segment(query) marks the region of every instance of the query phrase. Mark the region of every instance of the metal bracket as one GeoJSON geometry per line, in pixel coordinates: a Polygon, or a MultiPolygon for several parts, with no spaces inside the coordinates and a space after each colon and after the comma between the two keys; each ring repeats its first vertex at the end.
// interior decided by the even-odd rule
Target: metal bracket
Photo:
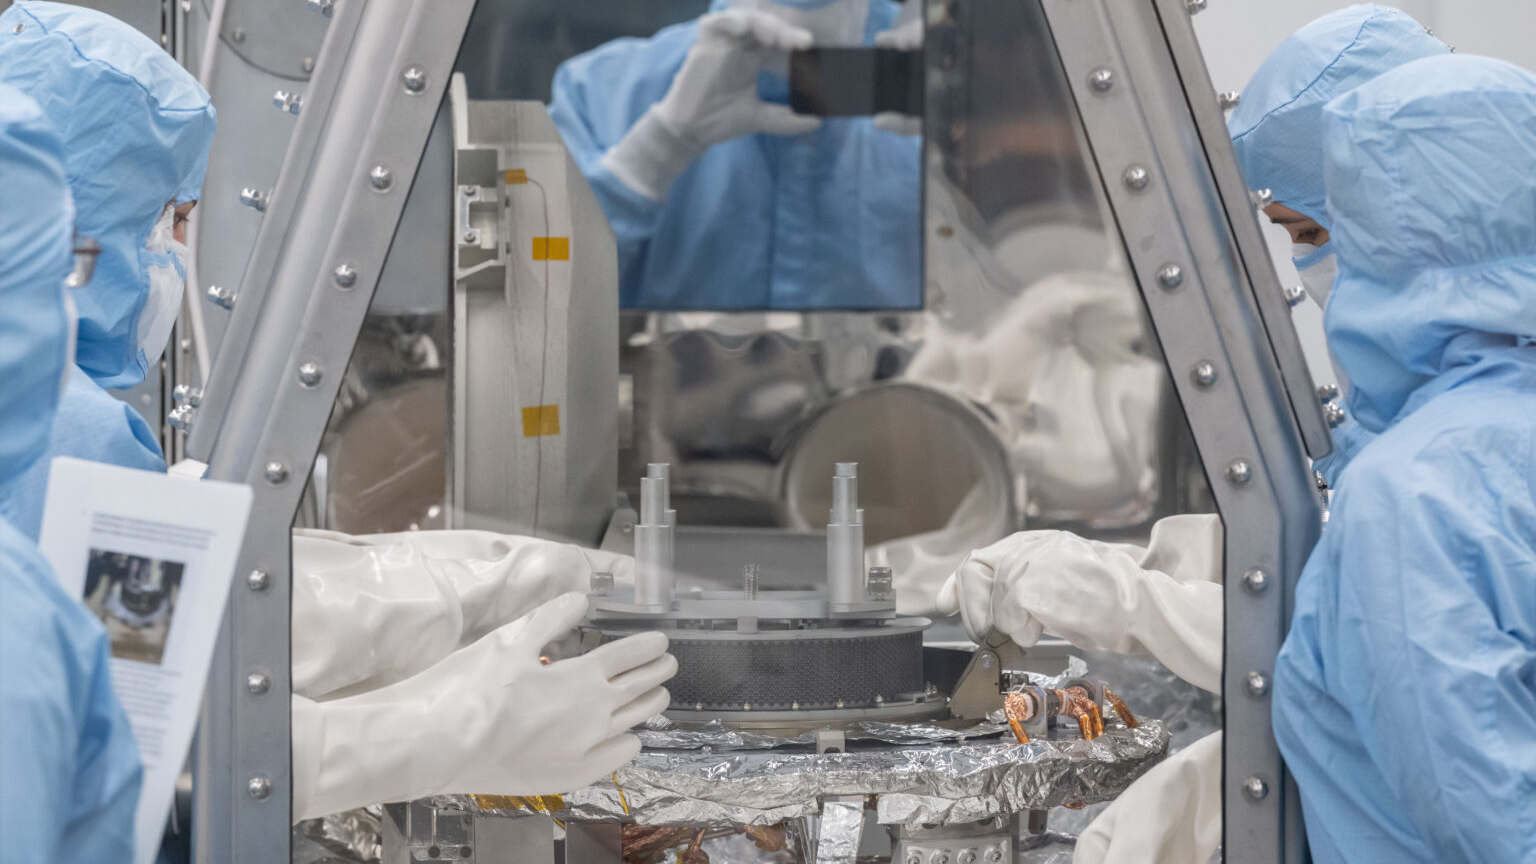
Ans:
{"type": "Polygon", "coordinates": [[[982,720],[988,713],[1003,708],[1004,670],[1012,668],[1021,668],[1026,652],[999,630],[992,630],[976,650],[950,697],[949,708],[954,717],[969,720],[982,720]]]}

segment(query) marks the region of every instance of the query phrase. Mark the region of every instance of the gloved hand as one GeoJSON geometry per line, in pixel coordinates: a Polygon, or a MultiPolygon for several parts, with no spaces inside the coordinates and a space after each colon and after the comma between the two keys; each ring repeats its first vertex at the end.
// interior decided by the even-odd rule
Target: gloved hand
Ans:
{"type": "Polygon", "coordinates": [[[1222,732],[1215,732],[1176,753],[1137,780],[1086,829],[1077,841],[1073,864],[1207,864],[1222,840],[1221,764],[1222,732]]]}
{"type": "Polygon", "coordinates": [[[1089,541],[1065,531],[1024,531],[971,554],[940,591],[937,602],[941,614],[960,613],[968,633],[978,641],[995,626],[1024,648],[1036,644],[1047,630],[1081,648],[1123,654],[1148,652],[1187,682],[1220,693],[1223,632],[1223,589],[1211,579],[1219,578],[1223,530],[1216,514],[1168,517],[1155,525],[1148,548],[1089,541]]]}
{"type": "Polygon", "coordinates": [[[480,531],[431,531],[362,536],[299,529],[294,535],[292,671],[294,693],[314,699],[348,688],[367,689],[405,679],[560,594],[588,591],[593,571],[613,572],[617,585],[632,584],[633,564],[629,557],[535,538],[480,531]]]}
{"type": "Polygon", "coordinates": [[[409,679],[359,695],[321,703],[293,696],[293,811],[295,819],[312,818],[373,803],[400,801],[437,793],[554,794],[578,788],[610,774],[640,751],[640,741],[626,730],[667,708],[669,696],[662,686],[678,669],[663,633],[643,633],[610,643],[580,657],[542,665],[539,657],[545,646],[572,630],[588,611],[584,595],[567,593],[409,679]]]}
{"type": "MultiPolygon", "coordinates": [[[[875,35],[874,42],[877,47],[909,51],[920,50],[923,45],[924,30],[921,15],[914,15],[909,19],[875,35]]],[[[883,112],[874,115],[873,122],[877,129],[905,136],[916,136],[922,133],[922,118],[895,112],[883,112]]],[[[903,17],[907,17],[905,12],[908,7],[903,6],[903,17]]]]}
{"type": "Polygon", "coordinates": [[[695,41],[665,96],[645,114],[604,156],[601,164],[624,184],[652,200],[663,200],[671,183],[711,146],[753,133],[792,135],[814,131],[820,124],[819,118],[795,114],[787,105],[769,104],[758,98],[758,78],[771,59],[787,51],[811,47],[812,33],[764,12],[746,9],[729,9],[700,17],[695,41]]]}

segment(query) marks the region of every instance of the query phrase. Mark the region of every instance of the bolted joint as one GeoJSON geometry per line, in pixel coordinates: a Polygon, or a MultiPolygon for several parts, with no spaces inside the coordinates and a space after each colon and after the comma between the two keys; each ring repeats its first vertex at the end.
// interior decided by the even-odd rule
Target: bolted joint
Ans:
{"type": "Polygon", "coordinates": [[[1251,568],[1244,573],[1242,578],[1244,587],[1252,594],[1261,594],[1269,587],[1270,579],[1268,575],[1262,568],[1251,568]]]}
{"type": "Polygon", "coordinates": [[[1238,107],[1241,101],[1241,94],[1236,91],[1222,91],[1217,94],[1218,103],[1223,111],[1230,111],[1238,107]]]}
{"type": "Polygon", "coordinates": [[[302,95],[288,91],[280,90],[273,95],[273,104],[283,111],[292,115],[299,115],[303,99],[302,95]]]}
{"type": "Polygon", "coordinates": [[[318,364],[311,362],[307,362],[299,366],[298,373],[298,379],[301,385],[306,388],[314,388],[320,383],[323,377],[323,371],[318,364]]]}
{"type": "Polygon", "coordinates": [[[1316,394],[1319,400],[1324,403],[1333,402],[1340,398],[1341,393],[1337,385],[1331,384],[1326,384],[1316,388],[1316,394]]]}
{"type": "Polygon", "coordinates": [[[1251,801],[1258,802],[1266,798],[1269,793],[1268,783],[1256,774],[1247,778],[1243,784],[1243,794],[1251,801]]]}
{"type": "Polygon", "coordinates": [[[1091,72],[1088,79],[1091,88],[1096,92],[1103,93],[1110,91],[1114,86],[1116,78],[1112,69],[1100,66],[1091,72]]]}
{"type": "Polygon", "coordinates": [[[254,569],[246,576],[246,582],[248,589],[254,593],[265,593],[271,587],[271,577],[266,571],[258,569],[254,569]]]}
{"type": "Polygon", "coordinates": [[[406,92],[414,95],[422,93],[426,89],[428,78],[425,70],[418,66],[411,66],[402,73],[402,86],[406,92]]]}
{"type": "Polygon", "coordinates": [[[286,465],[281,462],[273,461],[266,464],[264,470],[264,477],[271,485],[280,485],[288,479],[289,475],[289,471],[286,465]]]}
{"type": "Polygon", "coordinates": [[[351,263],[342,263],[333,269],[333,281],[340,288],[345,289],[349,289],[355,286],[357,281],[358,275],[357,269],[351,263]]]}
{"type": "Polygon", "coordinates": [[[1347,415],[1344,409],[1336,403],[1330,402],[1323,405],[1323,413],[1325,421],[1330,429],[1337,428],[1342,425],[1347,420],[1347,415]]]}
{"type": "Polygon", "coordinates": [[[263,673],[255,672],[248,675],[246,681],[246,689],[251,695],[258,696],[266,694],[271,689],[271,680],[269,676],[263,673]]]}
{"type": "Polygon", "coordinates": [[[171,410],[166,417],[166,422],[171,428],[184,433],[190,433],[196,413],[196,408],[186,404],[182,404],[171,410]]]}
{"type": "Polygon", "coordinates": [[[389,168],[383,165],[375,165],[370,170],[368,176],[371,187],[378,192],[387,192],[393,185],[393,175],[389,168]]]}
{"type": "Polygon", "coordinates": [[[233,310],[237,297],[236,292],[230,289],[214,285],[208,288],[205,293],[205,298],[214,305],[226,310],[233,310]]]}
{"type": "Polygon", "coordinates": [[[243,205],[264,213],[269,203],[269,193],[258,190],[254,188],[247,187],[240,190],[240,201],[243,205]]]}
{"type": "Polygon", "coordinates": [[[1227,467],[1225,473],[1228,482],[1234,486],[1246,486],[1252,479],[1252,466],[1245,460],[1239,459],[1231,462],[1227,467]]]}
{"type": "Polygon", "coordinates": [[[258,775],[251,778],[247,781],[247,793],[251,798],[259,801],[268,799],[270,797],[272,785],[270,781],[266,776],[258,775]]]}
{"type": "Polygon", "coordinates": [[[202,389],[192,387],[187,384],[179,384],[173,390],[173,400],[179,405],[187,405],[194,408],[199,407],[203,393],[202,389]]]}
{"type": "Polygon", "coordinates": [[[326,18],[331,18],[334,12],[335,0],[308,0],[308,7],[312,10],[318,12],[326,18]]]}
{"type": "Polygon", "coordinates": [[[589,593],[598,596],[607,596],[614,590],[614,574],[610,572],[600,571],[591,573],[590,580],[589,593]]]}
{"type": "Polygon", "coordinates": [[[1250,200],[1256,209],[1262,210],[1275,203],[1272,190],[1268,189],[1255,190],[1250,192],[1250,200]]]}
{"type": "Polygon", "coordinates": [[[1305,289],[1301,286],[1294,286],[1284,290],[1284,296],[1285,300],[1290,307],[1294,308],[1301,304],[1307,297],[1305,289]]]}
{"type": "Polygon", "coordinates": [[[1193,367],[1190,374],[1191,379],[1199,388],[1208,389],[1214,386],[1218,379],[1218,373],[1213,363],[1207,360],[1202,360],[1193,367]]]}
{"type": "Polygon", "coordinates": [[[1186,10],[1190,15],[1195,15],[1206,10],[1208,6],[1207,0],[1186,0],[1185,4],[1186,10]]]}
{"type": "Polygon", "coordinates": [[[1172,291],[1182,286],[1185,277],[1182,268],[1175,264],[1169,263],[1160,268],[1157,273],[1157,279],[1160,286],[1165,290],[1172,291]]]}
{"type": "Polygon", "coordinates": [[[1140,192],[1145,190],[1151,185],[1151,172],[1144,166],[1137,164],[1129,167],[1123,172],[1123,181],[1127,188],[1134,192],[1140,192]]]}
{"type": "Polygon", "coordinates": [[[1245,689],[1252,698],[1262,698],[1268,694],[1270,687],[1270,682],[1266,675],[1258,671],[1250,671],[1245,677],[1245,689]]]}

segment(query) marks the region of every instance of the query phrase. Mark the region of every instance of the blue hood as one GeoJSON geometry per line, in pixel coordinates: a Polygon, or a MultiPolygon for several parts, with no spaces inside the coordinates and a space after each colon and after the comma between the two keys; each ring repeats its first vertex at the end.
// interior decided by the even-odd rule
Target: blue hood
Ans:
{"type": "Polygon", "coordinates": [[[1529,338],[1536,334],[1536,75],[1496,59],[1452,55],[1421,60],[1382,76],[1327,105],[1324,124],[1325,174],[1341,270],[1324,315],[1329,345],[1350,382],[1346,406],[1364,427],[1379,432],[1431,396],[1474,374],[1476,365],[1513,350],[1530,351],[1529,338]]]}
{"type": "Polygon", "coordinates": [[[168,200],[182,203],[198,199],[214,134],[215,114],[207,93],[171,56],[133,28],[103,13],[68,5],[34,0],[13,5],[0,16],[0,81],[18,88],[38,103],[61,138],[68,177],[76,208],[76,230],[97,240],[103,249],[91,284],[73,294],[80,311],[77,364],[103,387],[132,387],[144,378],[149,362],[137,341],[138,322],[149,295],[148,263],[143,254],[147,238],[168,200]]]}
{"type": "Polygon", "coordinates": [[[1323,108],[1329,101],[1392,69],[1424,57],[1449,54],[1450,49],[1404,12],[1380,5],[1356,5],[1330,13],[1308,24],[1283,42],[1258,69],[1228,121],[1237,156],[1251,189],[1271,189],[1276,201],[1328,227],[1323,179],[1321,131],[1323,108]]]}
{"type": "Polygon", "coordinates": [[[17,90],[0,84],[0,176],[6,178],[0,200],[0,335],[0,483],[19,475],[45,452],[59,396],[65,362],[67,327],[62,291],[71,267],[73,213],[58,139],[37,104],[17,90]]]}

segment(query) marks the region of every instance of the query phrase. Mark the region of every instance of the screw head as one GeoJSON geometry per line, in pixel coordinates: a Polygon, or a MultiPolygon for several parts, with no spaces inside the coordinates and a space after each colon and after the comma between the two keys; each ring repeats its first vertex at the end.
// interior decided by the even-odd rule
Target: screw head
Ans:
{"type": "Polygon", "coordinates": [[[983,652],[978,660],[982,669],[990,670],[996,667],[996,657],[990,652],[983,652]]]}
{"type": "Polygon", "coordinates": [[[383,192],[387,191],[391,188],[393,180],[392,172],[386,167],[382,165],[375,165],[369,172],[369,180],[372,188],[379,192],[383,192]]]}
{"type": "Polygon", "coordinates": [[[173,429],[183,432],[190,432],[196,411],[191,405],[183,404],[172,409],[166,416],[166,422],[173,429]]]}
{"type": "Polygon", "coordinates": [[[1325,421],[1330,428],[1336,428],[1342,425],[1347,418],[1347,414],[1343,408],[1337,404],[1331,402],[1323,405],[1323,412],[1325,421]]]}
{"type": "Polygon", "coordinates": [[[270,796],[271,790],[271,782],[266,776],[258,775],[249,779],[247,783],[247,791],[249,796],[256,800],[265,800],[270,796]]]}
{"type": "Polygon", "coordinates": [[[323,377],[323,373],[321,367],[317,364],[312,362],[301,364],[298,370],[298,379],[302,386],[306,388],[314,388],[320,383],[323,377]]]}
{"type": "Polygon", "coordinates": [[[1125,170],[1123,178],[1125,184],[1130,190],[1138,192],[1143,191],[1149,187],[1151,180],[1150,170],[1141,165],[1132,165],[1125,170]]]}
{"type": "Polygon", "coordinates": [[[991,864],[996,864],[1004,859],[1004,851],[1002,847],[996,846],[988,848],[984,854],[985,860],[991,864]]]}
{"type": "Polygon", "coordinates": [[[423,68],[416,66],[411,66],[402,73],[402,84],[407,93],[418,94],[425,90],[427,83],[427,74],[423,68]]]}
{"type": "Polygon", "coordinates": [[[1340,389],[1335,384],[1326,384],[1316,388],[1316,394],[1320,401],[1325,402],[1331,402],[1337,400],[1340,396],[1340,389]]]}
{"type": "Polygon", "coordinates": [[[1207,0],[1186,0],[1186,10],[1191,15],[1198,14],[1206,9],[1208,5],[1207,0]]]}
{"type": "Polygon", "coordinates": [[[913,850],[907,855],[905,864],[923,864],[923,863],[920,851],[913,850]]]}
{"type": "Polygon", "coordinates": [[[1217,94],[1218,102],[1223,111],[1228,111],[1235,109],[1241,103],[1241,93],[1236,91],[1225,91],[1217,94]]]}
{"type": "Polygon", "coordinates": [[[1169,263],[1160,268],[1157,274],[1158,283],[1163,289],[1171,291],[1180,287],[1184,281],[1184,274],[1181,267],[1175,264],[1169,263]]]}
{"type": "Polygon", "coordinates": [[[1112,69],[1102,66],[1093,70],[1089,76],[1089,83],[1093,90],[1102,93],[1112,89],[1115,82],[1115,75],[1112,69]]]}
{"type": "Polygon", "coordinates": [[[1253,204],[1256,208],[1261,210],[1273,204],[1274,198],[1272,190],[1268,189],[1261,189],[1250,192],[1250,198],[1253,204]]]}
{"type": "Polygon", "coordinates": [[[243,28],[236,27],[231,34],[231,39],[236,43],[243,43],[246,37],[246,33],[243,28]]]}
{"type": "Polygon", "coordinates": [[[304,57],[301,63],[301,68],[304,73],[308,74],[313,72],[315,67],[315,59],[312,57],[304,57]]]}
{"type": "Polygon", "coordinates": [[[270,575],[265,571],[258,569],[253,569],[246,577],[247,588],[251,591],[257,593],[264,593],[269,589],[271,582],[270,575]]]}
{"type": "Polygon", "coordinates": [[[1292,286],[1284,290],[1284,297],[1288,305],[1293,308],[1299,305],[1306,299],[1307,295],[1303,286],[1292,286]]]}
{"type": "Polygon", "coordinates": [[[462,235],[462,241],[466,243],[474,243],[478,241],[479,235],[477,230],[473,229],[466,229],[462,235]]]}
{"type": "Polygon", "coordinates": [[[1267,695],[1270,687],[1269,679],[1260,671],[1250,671],[1245,677],[1245,687],[1250,696],[1257,698],[1267,695]]]}
{"type": "Polygon", "coordinates": [[[930,864],[950,864],[951,859],[947,850],[937,850],[930,857],[930,864]]]}
{"type": "Polygon", "coordinates": [[[262,673],[252,673],[247,676],[246,686],[249,693],[253,695],[263,695],[269,691],[271,683],[269,676],[262,673]]]}
{"type": "Polygon", "coordinates": [[[289,471],[287,466],[280,462],[274,461],[266,464],[264,471],[265,480],[274,485],[280,485],[288,479],[289,471]]]}
{"type": "Polygon", "coordinates": [[[1213,363],[1204,359],[1195,365],[1191,371],[1191,380],[1198,386],[1204,389],[1209,389],[1218,381],[1218,373],[1213,363]]]}
{"type": "Polygon", "coordinates": [[[1242,578],[1244,586],[1249,592],[1256,594],[1262,593],[1269,587],[1270,581],[1268,574],[1264,570],[1257,568],[1251,568],[1244,573],[1242,578]]]}
{"type": "Polygon", "coordinates": [[[979,859],[978,852],[974,849],[965,849],[960,852],[957,860],[958,864],[975,864],[979,859]]]}
{"type": "Polygon", "coordinates": [[[1233,460],[1226,468],[1226,477],[1233,486],[1244,486],[1252,480],[1252,467],[1245,459],[1233,460]]]}
{"type": "Polygon", "coordinates": [[[348,289],[355,286],[358,274],[356,269],[351,263],[343,263],[334,268],[333,273],[333,280],[337,286],[344,289],[348,289]]]}
{"type": "Polygon", "coordinates": [[[1258,776],[1254,775],[1249,777],[1244,781],[1243,788],[1244,795],[1252,801],[1260,801],[1267,797],[1269,790],[1267,782],[1258,776]]]}

